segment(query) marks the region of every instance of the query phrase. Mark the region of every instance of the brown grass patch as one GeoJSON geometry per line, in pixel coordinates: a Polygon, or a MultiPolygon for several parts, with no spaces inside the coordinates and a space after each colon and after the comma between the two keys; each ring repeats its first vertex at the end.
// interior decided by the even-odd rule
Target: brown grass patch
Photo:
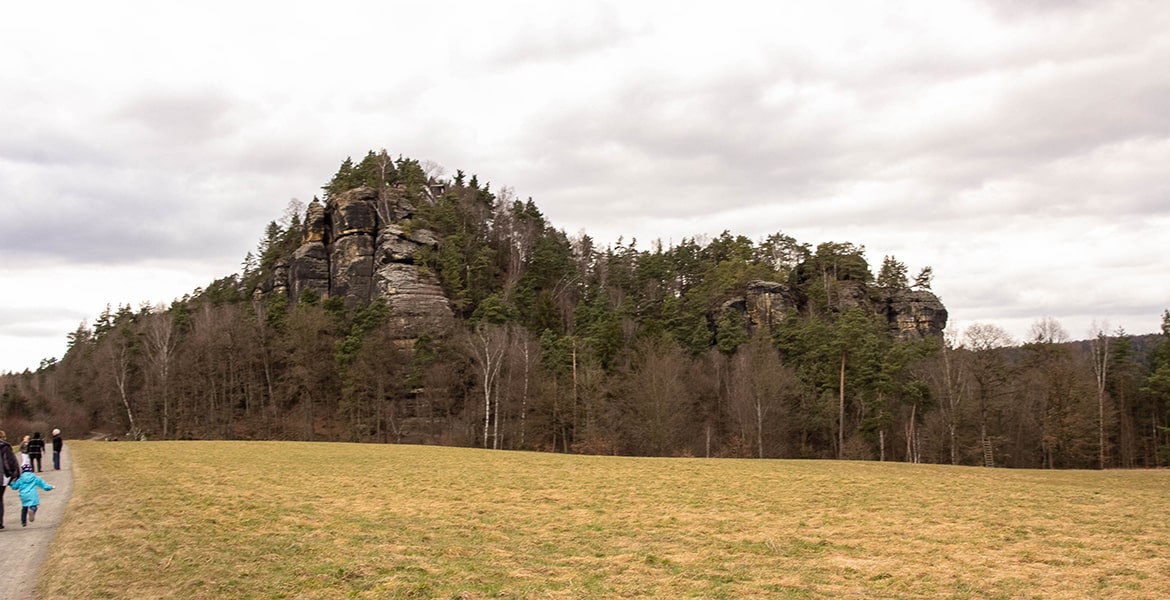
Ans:
{"type": "Polygon", "coordinates": [[[413,446],[254,442],[73,443],[75,493],[52,547],[38,590],[41,597],[100,598],[657,598],[1161,598],[1170,584],[1170,527],[1163,511],[1170,492],[1170,471],[1044,472],[860,462],[613,458],[413,446]]]}

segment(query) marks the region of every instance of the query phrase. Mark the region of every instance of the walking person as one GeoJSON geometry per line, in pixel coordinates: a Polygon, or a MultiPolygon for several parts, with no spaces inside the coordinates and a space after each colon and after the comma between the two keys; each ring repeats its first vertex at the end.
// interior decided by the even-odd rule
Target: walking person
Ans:
{"type": "Polygon", "coordinates": [[[45,447],[45,441],[43,440],[40,432],[34,432],[32,439],[28,443],[29,464],[33,466],[36,472],[42,472],[42,457],[45,447]]]}
{"type": "Polygon", "coordinates": [[[60,429],[56,428],[52,430],[52,439],[53,461],[54,470],[60,470],[60,456],[63,446],[63,442],[60,429]]]}
{"type": "Polygon", "coordinates": [[[33,473],[32,464],[21,466],[22,471],[19,477],[11,482],[9,486],[19,492],[22,506],[21,517],[22,527],[35,520],[36,513],[40,505],[38,487],[48,492],[54,487],[33,473]]]}
{"type": "Polygon", "coordinates": [[[30,435],[24,435],[21,442],[20,447],[20,462],[21,466],[29,464],[28,447],[30,440],[30,435]]]}
{"type": "Polygon", "coordinates": [[[10,480],[15,479],[20,473],[20,466],[10,444],[6,440],[6,433],[0,429],[0,468],[0,501],[0,529],[4,528],[3,522],[4,510],[3,499],[4,493],[8,486],[10,480]]]}

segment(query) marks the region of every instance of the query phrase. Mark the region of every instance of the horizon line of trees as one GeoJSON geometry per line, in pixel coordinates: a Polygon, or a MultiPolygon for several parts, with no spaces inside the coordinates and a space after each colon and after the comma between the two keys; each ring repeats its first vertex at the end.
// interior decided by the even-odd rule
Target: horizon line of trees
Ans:
{"type": "Polygon", "coordinates": [[[934,272],[926,266],[912,280],[904,263],[886,255],[875,277],[861,245],[830,242],[811,247],[779,232],[758,242],[726,232],[710,240],[685,239],[676,246],[639,249],[635,239],[598,250],[587,235],[571,238],[548,223],[531,198],[523,201],[459,171],[433,196],[438,168],[382,151],[355,163],[348,158],[324,189],[326,197],[362,184],[409,197],[417,210],[409,226],[433,230],[442,244],[415,257],[415,263],[438,277],[457,317],[453,330],[407,340],[384,300],[349,308],[340,299],[306,295],[294,306],[285,296],[254,293],[301,240],[299,206],[266,227],[256,253],[245,257],[243,269],[166,306],[113,307],[70,334],[67,353],[32,372],[0,375],[0,416],[6,424],[55,425],[68,432],[100,431],[131,439],[271,439],[443,444],[493,448],[622,455],[864,459],[1038,468],[1135,468],[1170,464],[1170,310],[1163,314],[1163,335],[1134,337],[1101,326],[1084,342],[1072,342],[1059,321],[1041,318],[1021,344],[996,325],[976,324],[938,339],[900,342],[885,316],[849,300],[859,293],[875,296],[899,289],[929,289],[934,272]],[[754,280],[785,281],[808,301],[769,330],[757,328],[725,304],[754,280]]]}

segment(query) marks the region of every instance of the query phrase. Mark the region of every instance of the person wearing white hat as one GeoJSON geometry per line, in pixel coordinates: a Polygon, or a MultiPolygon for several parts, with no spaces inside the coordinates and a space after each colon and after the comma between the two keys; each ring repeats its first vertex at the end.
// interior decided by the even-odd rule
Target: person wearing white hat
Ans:
{"type": "Polygon", "coordinates": [[[52,440],[53,462],[54,470],[60,470],[60,455],[62,450],[63,442],[60,429],[54,428],[52,431],[52,440]]]}

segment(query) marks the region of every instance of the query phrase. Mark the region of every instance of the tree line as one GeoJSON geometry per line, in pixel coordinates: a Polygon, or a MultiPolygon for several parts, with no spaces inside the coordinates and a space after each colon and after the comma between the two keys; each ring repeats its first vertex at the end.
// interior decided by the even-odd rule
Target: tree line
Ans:
{"type": "Polygon", "coordinates": [[[1087,341],[1073,342],[1057,320],[1038,319],[1026,340],[1014,340],[996,325],[977,324],[935,339],[901,341],[883,315],[848,300],[858,288],[869,295],[893,288],[929,288],[933,272],[925,266],[914,279],[896,257],[885,256],[875,277],[861,245],[829,242],[812,247],[780,232],[757,241],[729,234],[640,248],[635,239],[600,248],[584,233],[572,238],[550,224],[534,203],[462,173],[441,181],[434,166],[381,152],[345,162],[324,189],[326,196],[360,185],[390,186],[407,195],[417,208],[409,226],[428,228],[442,241],[436,250],[420,250],[414,262],[439,278],[457,319],[452,331],[407,340],[384,300],[349,308],[339,299],[305,294],[295,306],[282,294],[260,294],[279,260],[298,246],[301,228],[298,206],[266,227],[256,252],[245,257],[242,269],[165,306],[111,307],[70,334],[67,353],[33,371],[1,375],[0,418],[9,423],[46,424],[134,439],[275,439],[464,445],[486,448],[625,455],[864,459],[1038,468],[1153,467],[1170,463],[1170,310],[1163,314],[1163,335],[1132,337],[1121,331],[1098,331],[1087,341]],[[808,301],[769,328],[757,327],[726,304],[756,280],[786,282],[808,301]]]}

